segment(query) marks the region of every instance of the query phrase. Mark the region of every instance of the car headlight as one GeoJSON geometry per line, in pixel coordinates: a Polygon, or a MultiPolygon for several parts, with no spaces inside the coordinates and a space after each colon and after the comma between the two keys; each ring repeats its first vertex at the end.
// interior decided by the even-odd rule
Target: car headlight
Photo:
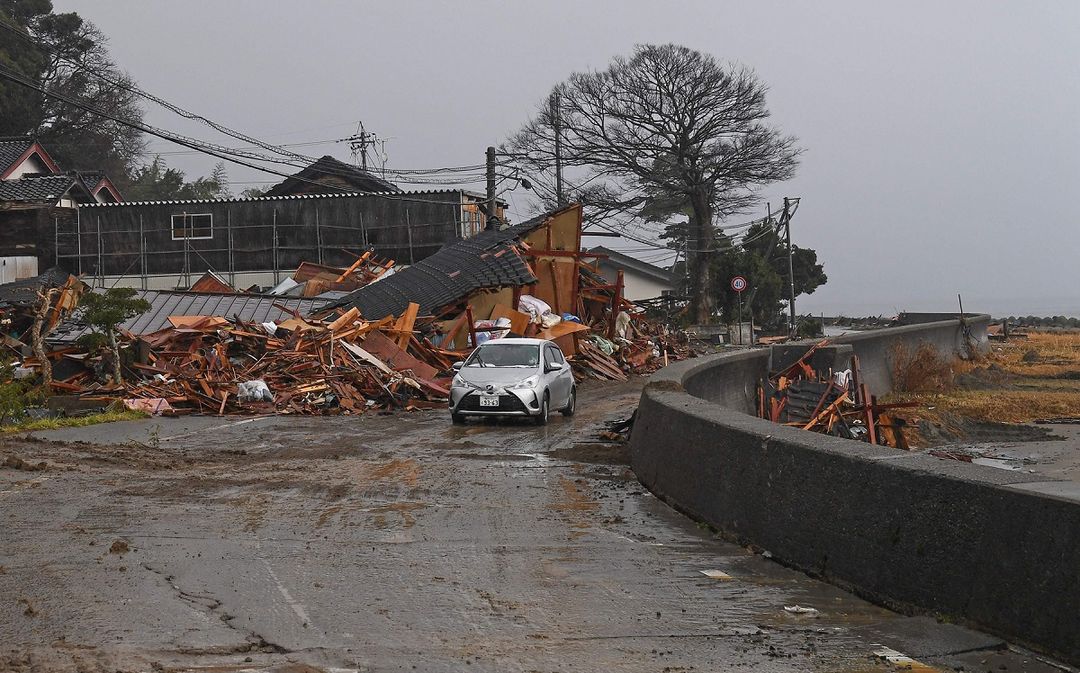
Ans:
{"type": "Polygon", "coordinates": [[[452,387],[472,387],[459,375],[455,375],[452,380],[452,387]]]}
{"type": "Polygon", "coordinates": [[[507,387],[510,389],[528,389],[533,387],[539,382],[539,375],[534,375],[507,387]]]}

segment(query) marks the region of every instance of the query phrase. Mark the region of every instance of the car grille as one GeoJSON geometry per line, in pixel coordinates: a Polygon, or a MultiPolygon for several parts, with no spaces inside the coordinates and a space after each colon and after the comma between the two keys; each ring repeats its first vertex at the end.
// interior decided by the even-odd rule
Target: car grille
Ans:
{"type": "Polygon", "coordinates": [[[503,394],[499,395],[499,407],[480,407],[480,396],[476,393],[472,393],[463,399],[458,408],[459,411],[478,411],[505,412],[526,411],[526,407],[517,396],[510,394],[503,394]]]}

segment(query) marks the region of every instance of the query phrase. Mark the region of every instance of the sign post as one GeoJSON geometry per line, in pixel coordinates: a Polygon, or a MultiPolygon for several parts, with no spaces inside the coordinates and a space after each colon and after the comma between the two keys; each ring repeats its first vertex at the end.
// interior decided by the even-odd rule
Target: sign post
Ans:
{"type": "Polygon", "coordinates": [[[745,278],[741,276],[734,276],[730,282],[731,288],[737,293],[738,303],[738,321],[739,345],[743,345],[742,318],[742,303],[741,298],[742,292],[747,288],[747,282],[745,278]]]}

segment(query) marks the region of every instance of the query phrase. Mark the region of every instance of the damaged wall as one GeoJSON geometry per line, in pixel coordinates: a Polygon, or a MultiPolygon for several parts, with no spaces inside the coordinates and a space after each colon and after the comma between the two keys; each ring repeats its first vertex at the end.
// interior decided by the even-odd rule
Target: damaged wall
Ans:
{"type": "MultiPolygon", "coordinates": [[[[767,351],[744,351],[682,362],[657,372],[643,392],[630,442],[632,466],[642,483],[671,505],[718,528],[732,538],[769,550],[778,560],[890,606],[943,614],[1080,664],[1080,635],[1075,616],[1080,613],[1080,587],[1075,562],[1080,556],[1080,498],[1065,495],[1060,482],[1045,482],[1045,477],[967,464],[788,428],[751,416],[757,380],[767,368],[767,351]]],[[[860,355],[864,372],[875,372],[883,393],[889,366],[883,356],[898,339],[914,347],[925,340],[950,353],[965,339],[955,319],[918,326],[879,330],[847,339],[860,355]]],[[[988,316],[970,322],[984,330],[988,316]]]]}

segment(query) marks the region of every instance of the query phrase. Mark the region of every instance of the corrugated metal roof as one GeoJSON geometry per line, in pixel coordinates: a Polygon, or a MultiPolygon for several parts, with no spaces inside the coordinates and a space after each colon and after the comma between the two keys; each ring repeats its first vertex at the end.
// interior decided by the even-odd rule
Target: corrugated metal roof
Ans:
{"type": "MultiPolygon", "coordinates": [[[[321,308],[328,303],[328,299],[286,297],[269,295],[196,293],[180,291],[139,290],[135,295],[152,304],[150,310],[122,324],[122,329],[137,335],[149,334],[169,326],[168,317],[173,316],[217,316],[249,322],[275,322],[289,318],[292,314],[273,305],[277,304],[305,315],[321,308]]],[[[65,343],[73,342],[88,331],[77,315],[61,323],[49,337],[49,341],[65,343]]]]}
{"type": "Polygon", "coordinates": [[[84,206],[88,208],[103,207],[118,207],[156,205],[219,203],[262,201],[275,201],[309,199],[362,197],[369,196],[403,199],[409,196],[440,194],[461,194],[478,199],[485,199],[484,195],[467,190],[455,189],[433,189],[431,190],[421,190],[390,192],[348,192],[329,194],[309,194],[280,196],[238,197],[215,199],[191,200],[162,200],[140,201],[126,201],[118,203],[97,203],[84,206]]]}

